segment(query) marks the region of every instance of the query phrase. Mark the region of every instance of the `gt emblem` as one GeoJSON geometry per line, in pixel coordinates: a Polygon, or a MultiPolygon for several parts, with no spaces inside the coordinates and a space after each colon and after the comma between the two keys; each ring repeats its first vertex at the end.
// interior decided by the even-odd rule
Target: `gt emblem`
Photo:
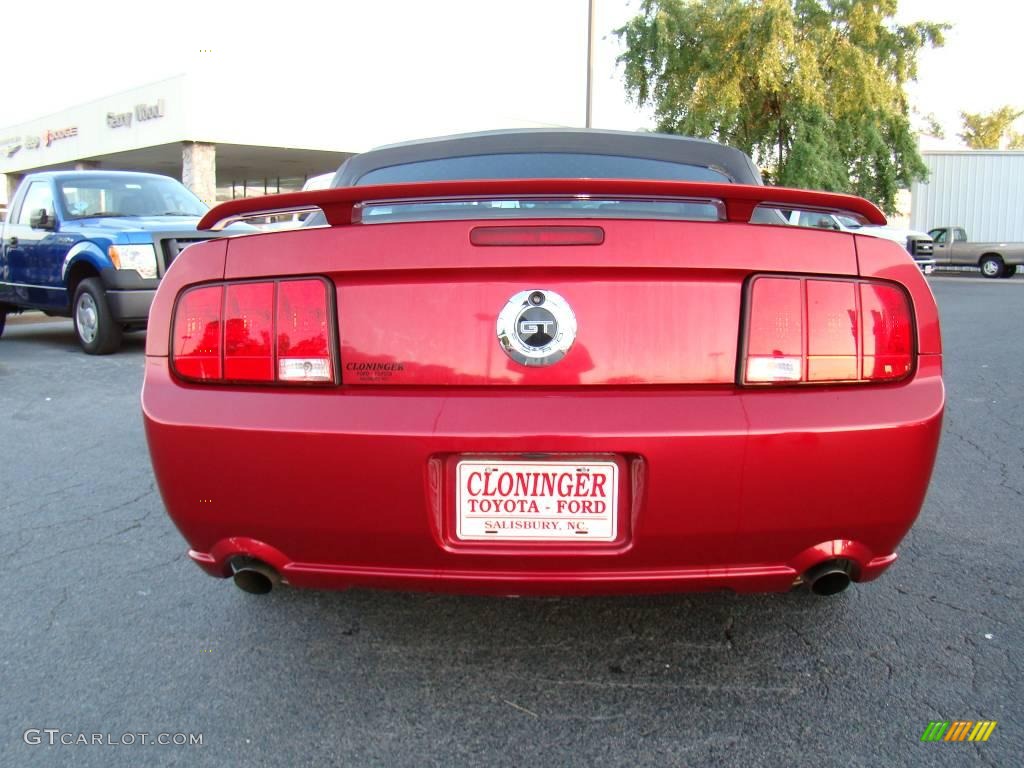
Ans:
{"type": "Polygon", "coordinates": [[[566,300],[558,294],[547,290],[534,289],[517,293],[509,300],[497,318],[497,337],[502,348],[511,359],[525,366],[546,366],[561,360],[571,348],[576,336],[576,319],[566,300]]]}
{"type": "Polygon", "coordinates": [[[522,321],[520,324],[520,336],[527,336],[543,332],[544,334],[551,335],[549,329],[555,326],[554,320],[549,321],[541,320],[539,321],[522,321]]]}

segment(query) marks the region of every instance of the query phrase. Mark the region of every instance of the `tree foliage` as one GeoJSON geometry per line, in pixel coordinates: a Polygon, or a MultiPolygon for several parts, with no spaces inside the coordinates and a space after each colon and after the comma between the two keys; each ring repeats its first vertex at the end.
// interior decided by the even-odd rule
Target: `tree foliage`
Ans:
{"type": "Polygon", "coordinates": [[[889,212],[894,210],[897,190],[926,175],[911,126],[904,85],[915,78],[917,53],[925,46],[941,46],[946,25],[926,22],[895,25],[896,0],[642,0],[638,15],[615,32],[627,45],[621,58],[628,93],[639,105],[654,105],[659,131],[712,138],[743,150],[753,157],[771,183],[854,193],[871,198],[889,212]]]}
{"type": "Polygon", "coordinates": [[[921,116],[923,124],[919,127],[918,132],[923,135],[933,137],[939,139],[945,139],[945,132],[937,117],[932,112],[921,116]]]}
{"type": "Polygon", "coordinates": [[[1017,110],[1007,105],[988,113],[976,113],[960,112],[964,131],[958,135],[971,149],[1024,149],[1024,133],[1013,131],[1014,123],[1024,115],[1024,110],[1017,110]]]}

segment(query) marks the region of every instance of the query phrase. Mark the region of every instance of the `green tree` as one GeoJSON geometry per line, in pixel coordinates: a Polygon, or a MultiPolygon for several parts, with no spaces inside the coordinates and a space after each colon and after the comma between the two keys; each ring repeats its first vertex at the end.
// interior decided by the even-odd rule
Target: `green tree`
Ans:
{"type": "Polygon", "coordinates": [[[920,117],[924,124],[918,130],[920,134],[940,139],[945,139],[945,133],[942,127],[934,113],[929,113],[920,117]]]}
{"type": "Polygon", "coordinates": [[[915,78],[917,53],[925,46],[941,46],[947,25],[927,22],[895,25],[896,0],[642,0],[638,15],[616,32],[627,48],[618,61],[623,64],[627,91],[638,105],[654,105],[658,130],[716,139],[744,150],[753,157],[773,184],[858,193],[876,201],[885,211],[893,212],[897,190],[927,175],[911,127],[904,85],[915,78]]]}
{"type": "Polygon", "coordinates": [[[1011,149],[1024,149],[1024,134],[1013,131],[1014,123],[1024,115],[1024,110],[1017,110],[1007,105],[988,113],[960,113],[964,131],[958,135],[971,149],[998,149],[1004,146],[1011,149]]]}

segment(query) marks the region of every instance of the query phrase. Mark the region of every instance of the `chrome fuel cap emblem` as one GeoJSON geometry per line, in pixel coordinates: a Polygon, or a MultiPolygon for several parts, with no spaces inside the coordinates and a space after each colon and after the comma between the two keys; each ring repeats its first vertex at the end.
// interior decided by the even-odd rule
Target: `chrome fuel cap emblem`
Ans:
{"type": "Polygon", "coordinates": [[[498,316],[496,328],[499,344],[511,359],[525,366],[546,366],[557,362],[565,356],[575,341],[577,329],[576,318],[567,301],[556,292],[540,289],[533,289],[520,292],[511,297],[498,316]]]}

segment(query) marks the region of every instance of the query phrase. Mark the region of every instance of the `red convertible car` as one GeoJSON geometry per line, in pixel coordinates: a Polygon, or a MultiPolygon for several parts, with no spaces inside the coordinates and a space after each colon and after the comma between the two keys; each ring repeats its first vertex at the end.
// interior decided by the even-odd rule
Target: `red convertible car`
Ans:
{"type": "Polygon", "coordinates": [[[897,547],[919,513],[933,468],[944,404],[938,314],[929,287],[905,249],[882,239],[788,226],[783,211],[838,211],[878,225],[886,220],[869,201],[845,195],[767,187],[745,154],[712,142],[667,136],[566,130],[480,133],[385,147],[347,160],[330,189],[227,202],[209,212],[199,226],[213,230],[249,215],[316,210],[302,229],[212,240],[184,250],[162,282],[151,311],[142,402],[151,457],[164,502],[200,567],[251,592],[266,592],[278,583],[317,588],[373,587],[509,594],[580,594],[695,590],[784,591],[804,583],[821,595],[876,578],[897,559],[897,547]]]}

